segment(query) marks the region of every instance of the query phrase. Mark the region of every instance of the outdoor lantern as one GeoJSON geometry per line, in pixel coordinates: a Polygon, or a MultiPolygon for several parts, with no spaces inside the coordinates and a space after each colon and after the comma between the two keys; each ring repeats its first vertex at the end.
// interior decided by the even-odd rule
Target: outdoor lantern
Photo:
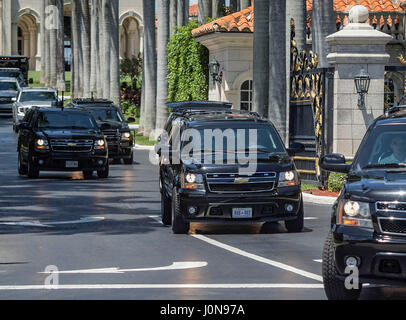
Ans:
{"type": "Polygon", "coordinates": [[[370,77],[368,73],[366,73],[364,69],[361,69],[360,74],[356,75],[354,79],[357,92],[359,96],[358,101],[358,107],[362,108],[365,107],[365,94],[367,94],[369,90],[370,82],[370,77]]]}
{"type": "Polygon", "coordinates": [[[209,72],[212,77],[214,84],[216,81],[221,82],[222,80],[222,74],[220,71],[220,63],[214,58],[209,64],[209,72]]]}

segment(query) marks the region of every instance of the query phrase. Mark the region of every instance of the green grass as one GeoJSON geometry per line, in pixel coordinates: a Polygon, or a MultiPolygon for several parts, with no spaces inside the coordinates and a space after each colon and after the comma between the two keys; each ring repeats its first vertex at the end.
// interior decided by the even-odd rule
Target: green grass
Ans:
{"type": "Polygon", "coordinates": [[[150,140],[150,138],[149,137],[145,137],[144,135],[136,133],[133,133],[133,135],[134,143],[138,145],[149,146],[154,146],[157,142],[154,140],[150,140]]]}
{"type": "Polygon", "coordinates": [[[313,190],[319,188],[315,185],[310,184],[306,184],[302,183],[301,186],[301,190],[304,191],[313,190]]]}
{"type": "MultiPolygon", "coordinates": [[[[40,72],[38,71],[29,71],[28,77],[29,79],[32,78],[34,83],[29,85],[31,87],[44,87],[44,83],[43,85],[40,81],[40,72]]],[[[65,96],[70,96],[71,92],[70,93],[71,74],[71,72],[65,72],[65,76],[66,88],[65,96]]]]}

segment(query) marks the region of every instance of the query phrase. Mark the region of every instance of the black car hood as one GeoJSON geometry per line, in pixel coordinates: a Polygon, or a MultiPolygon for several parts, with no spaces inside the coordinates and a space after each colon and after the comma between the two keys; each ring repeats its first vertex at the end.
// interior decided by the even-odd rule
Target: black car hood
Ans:
{"type": "Polygon", "coordinates": [[[372,170],[358,173],[350,173],[344,189],[346,197],[350,197],[355,200],[370,202],[381,201],[406,201],[406,170],[391,170],[387,171],[383,170],[372,170]]]}
{"type": "Polygon", "coordinates": [[[97,121],[97,123],[99,126],[104,125],[106,126],[106,130],[112,130],[121,129],[123,128],[123,124],[121,122],[117,121],[97,121]]]}
{"type": "Polygon", "coordinates": [[[101,137],[101,136],[98,131],[92,130],[81,130],[59,129],[60,130],[53,129],[41,129],[43,130],[39,130],[49,139],[53,139],[51,138],[58,139],[93,139],[97,137],[101,137]]]}

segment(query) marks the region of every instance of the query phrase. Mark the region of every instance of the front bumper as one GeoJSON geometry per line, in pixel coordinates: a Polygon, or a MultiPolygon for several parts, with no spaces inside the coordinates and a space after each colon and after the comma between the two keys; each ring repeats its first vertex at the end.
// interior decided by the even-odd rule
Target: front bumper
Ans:
{"type": "Polygon", "coordinates": [[[246,193],[239,194],[235,193],[231,194],[220,194],[192,192],[181,188],[179,192],[181,207],[181,213],[186,220],[192,222],[210,222],[214,223],[233,222],[270,222],[277,221],[292,220],[296,218],[301,204],[302,196],[299,187],[292,188],[280,188],[286,190],[275,190],[271,192],[246,193]],[[240,218],[236,219],[232,217],[232,208],[252,208],[252,218],[240,218]],[[188,211],[189,207],[195,207],[198,213],[191,215],[188,211]],[[294,208],[289,213],[286,209],[289,204],[294,208]]]}
{"type": "Polygon", "coordinates": [[[358,257],[360,263],[358,264],[359,280],[362,283],[391,284],[406,285],[406,237],[396,236],[398,237],[392,237],[377,235],[371,230],[358,228],[339,226],[333,233],[333,237],[335,248],[335,256],[336,266],[341,278],[344,279],[349,275],[345,273],[345,259],[350,256],[358,257]]]}
{"type": "Polygon", "coordinates": [[[90,153],[79,153],[75,154],[67,153],[46,153],[42,154],[36,154],[33,158],[34,164],[38,166],[41,171],[71,171],[94,170],[100,170],[104,168],[108,162],[108,158],[106,154],[97,155],[90,153]],[[66,168],[66,161],[78,161],[78,167],[72,168],[66,168]]]}

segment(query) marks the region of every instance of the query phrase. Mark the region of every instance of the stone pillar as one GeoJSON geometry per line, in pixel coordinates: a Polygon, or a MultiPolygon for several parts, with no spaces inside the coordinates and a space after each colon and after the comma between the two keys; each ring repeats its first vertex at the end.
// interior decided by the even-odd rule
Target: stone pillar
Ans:
{"type": "Polygon", "coordinates": [[[35,70],[36,62],[37,44],[37,29],[35,28],[30,28],[29,32],[30,46],[30,55],[29,53],[30,60],[29,65],[30,63],[30,70],[35,70]]]}
{"type": "Polygon", "coordinates": [[[12,22],[11,25],[11,55],[18,55],[18,23],[16,22],[12,22]]]}
{"type": "Polygon", "coordinates": [[[37,23],[37,38],[36,36],[37,42],[37,47],[35,59],[35,70],[37,71],[41,71],[41,63],[42,55],[41,55],[43,51],[42,49],[41,36],[41,27],[40,23],[37,23]]]}
{"type": "Polygon", "coordinates": [[[368,17],[368,10],[363,6],[358,5],[352,8],[349,15],[350,23],[342,30],[327,37],[326,41],[331,45],[331,52],[327,57],[329,63],[335,66],[334,83],[334,107],[333,152],[341,153],[348,157],[354,156],[367,129],[374,119],[383,114],[384,104],[384,69],[390,57],[385,50],[386,45],[393,37],[374,29],[367,23],[368,17]],[[369,75],[371,79],[369,90],[365,100],[365,108],[360,109],[357,104],[358,98],[354,81],[354,77],[361,72],[363,68],[369,75]]]}
{"type": "Polygon", "coordinates": [[[141,25],[139,27],[139,52],[140,52],[142,56],[143,54],[143,50],[144,34],[144,27],[145,26],[141,25]]]}
{"type": "Polygon", "coordinates": [[[3,0],[2,9],[2,54],[5,55],[11,55],[12,51],[12,47],[11,45],[12,41],[11,18],[11,0],[3,0]]]}

